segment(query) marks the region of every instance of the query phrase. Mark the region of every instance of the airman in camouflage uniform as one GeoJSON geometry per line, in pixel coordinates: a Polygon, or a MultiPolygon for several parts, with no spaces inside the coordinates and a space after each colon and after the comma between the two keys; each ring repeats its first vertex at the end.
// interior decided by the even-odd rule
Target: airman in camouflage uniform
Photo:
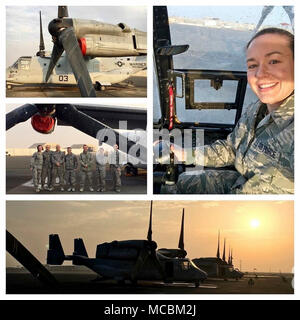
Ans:
{"type": "Polygon", "coordinates": [[[38,193],[41,189],[41,176],[43,164],[43,155],[42,151],[43,149],[42,145],[38,145],[37,148],[37,152],[35,152],[32,156],[30,164],[30,169],[32,170],[33,176],[33,181],[36,193],[37,191],[38,193]]]}
{"type": "Polygon", "coordinates": [[[204,146],[198,153],[195,158],[195,164],[200,164],[209,167],[223,167],[234,165],[237,171],[215,170],[203,170],[199,172],[187,172],[180,175],[177,184],[177,193],[221,193],[244,194],[277,193],[275,194],[293,193],[294,189],[294,95],[292,94],[276,109],[266,115],[267,109],[266,105],[259,102],[249,107],[243,115],[232,133],[228,136],[226,140],[219,140],[211,145],[204,146]]]}
{"type": "Polygon", "coordinates": [[[97,188],[97,192],[103,192],[105,191],[106,183],[106,165],[107,163],[106,154],[103,148],[101,146],[96,156],[96,164],[97,178],[98,184],[97,188]]]}
{"type": "Polygon", "coordinates": [[[52,179],[51,184],[50,191],[52,191],[56,181],[56,177],[58,176],[59,178],[59,182],[60,190],[63,191],[64,191],[63,184],[64,186],[64,167],[65,157],[65,153],[60,150],[60,145],[56,145],[56,151],[52,152],[51,163],[52,161],[52,179]]]}
{"type": "Polygon", "coordinates": [[[52,164],[51,160],[52,152],[50,149],[50,145],[46,145],[46,149],[43,153],[43,159],[42,176],[41,180],[42,184],[42,187],[46,190],[50,188],[51,184],[52,168],[52,164]],[[47,177],[47,186],[45,186],[45,183],[47,177]]]}
{"type": "Polygon", "coordinates": [[[110,161],[109,159],[111,173],[112,175],[113,186],[113,190],[117,192],[118,194],[121,190],[121,166],[122,168],[121,161],[121,157],[120,153],[118,149],[118,145],[116,143],[114,146],[114,150],[110,155],[110,161]]]}
{"type": "Polygon", "coordinates": [[[88,147],[87,145],[83,145],[83,151],[80,155],[79,157],[80,169],[80,192],[84,191],[85,180],[87,176],[89,183],[89,189],[91,192],[94,191],[93,186],[92,188],[93,183],[92,178],[92,167],[93,159],[92,154],[88,151],[88,147]]]}
{"type": "Polygon", "coordinates": [[[177,185],[177,193],[222,193],[245,194],[274,193],[278,194],[293,193],[294,189],[294,35],[285,30],[276,28],[263,28],[251,38],[246,47],[247,71],[247,81],[253,91],[259,99],[259,102],[249,107],[243,115],[232,133],[224,140],[219,140],[209,146],[205,146],[197,152],[195,159],[196,164],[212,167],[223,167],[234,165],[237,172],[215,171],[217,172],[203,171],[197,175],[193,175],[188,172],[180,176],[177,185]]]}
{"type": "Polygon", "coordinates": [[[78,166],[78,161],[76,155],[73,154],[72,151],[71,147],[68,147],[67,150],[67,154],[65,157],[65,177],[66,185],[69,185],[69,187],[67,191],[71,191],[75,192],[76,174],[76,170],[78,166]]]}

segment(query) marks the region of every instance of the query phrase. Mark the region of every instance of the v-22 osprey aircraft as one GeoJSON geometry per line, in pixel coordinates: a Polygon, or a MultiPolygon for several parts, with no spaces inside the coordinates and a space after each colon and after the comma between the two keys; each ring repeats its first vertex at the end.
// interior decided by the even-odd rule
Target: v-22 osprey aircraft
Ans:
{"type": "Polygon", "coordinates": [[[51,86],[71,86],[78,85],[82,96],[96,96],[94,89],[99,90],[111,85],[125,80],[134,74],[147,68],[147,63],[146,59],[147,49],[146,33],[136,29],[132,29],[123,23],[115,25],[90,20],[76,19],[68,18],[68,11],[66,6],[59,6],[58,11],[58,18],[51,21],[49,25],[49,31],[53,38],[54,46],[51,55],[45,52],[45,48],[42,29],[41,11],[40,14],[40,43],[39,50],[35,57],[27,56],[22,56],[11,66],[6,69],[6,86],[8,90],[15,86],[25,85],[28,86],[39,86],[48,84],[51,86]],[[66,55],[62,55],[63,51],[66,51],[66,55]]]}
{"type": "Polygon", "coordinates": [[[167,283],[178,282],[185,282],[194,283],[196,287],[207,278],[207,274],[196,266],[191,260],[185,257],[186,253],[183,247],[183,218],[182,220],[179,249],[164,249],[156,250],[157,246],[156,242],[152,240],[152,203],[151,201],[150,217],[147,240],[133,240],[115,241],[108,243],[102,243],[97,246],[95,258],[89,258],[82,238],[74,239],[74,251],[72,255],[65,255],[58,234],[53,234],[49,235],[49,248],[47,254],[47,264],[52,265],[61,265],[66,260],[72,261],[74,265],[83,265],[92,270],[102,277],[98,280],[114,279],[123,284],[127,279],[135,284],[138,280],[159,281],[163,281],[167,283]]]}

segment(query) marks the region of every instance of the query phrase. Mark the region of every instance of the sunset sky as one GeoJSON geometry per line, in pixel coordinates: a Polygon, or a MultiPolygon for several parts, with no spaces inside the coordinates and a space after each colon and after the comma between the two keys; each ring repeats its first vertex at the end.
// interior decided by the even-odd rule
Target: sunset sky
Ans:
{"type": "MultiPolygon", "coordinates": [[[[226,258],[228,254],[228,244],[233,250],[233,260],[235,267],[239,268],[241,260],[243,271],[253,271],[254,267],[258,271],[291,272],[294,264],[294,232],[293,201],[153,201],[153,240],[157,242],[159,248],[165,247],[176,248],[178,244],[182,208],[185,208],[185,248],[190,258],[211,257],[216,255],[218,230],[221,236],[221,246],[223,250],[223,239],[226,238],[226,258]]],[[[96,245],[103,242],[109,242],[115,240],[146,239],[148,229],[150,201],[7,201],[7,229],[31,251],[42,263],[46,263],[46,257],[49,233],[59,233],[66,254],[73,254],[73,239],[79,237],[83,238],[90,257],[95,257],[96,245]]],[[[15,266],[19,263],[7,253],[7,266],[15,266]]]]}

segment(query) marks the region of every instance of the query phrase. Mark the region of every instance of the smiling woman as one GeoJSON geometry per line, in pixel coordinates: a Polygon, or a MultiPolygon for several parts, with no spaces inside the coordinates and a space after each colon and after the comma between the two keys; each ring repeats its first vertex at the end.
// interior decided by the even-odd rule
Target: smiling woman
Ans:
{"type": "MultiPolygon", "coordinates": [[[[247,74],[248,82],[259,101],[249,106],[242,116],[231,134],[229,134],[226,140],[218,140],[212,144],[199,147],[196,153],[194,164],[207,167],[221,167],[234,166],[236,170],[202,170],[200,174],[194,175],[184,173],[180,175],[177,185],[177,193],[218,193],[251,194],[268,193],[281,194],[294,192],[294,36],[288,31],[275,28],[266,28],[254,35],[247,45],[247,74]]],[[[181,161],[181,156],[176,154],[181,161]]]]}
{"type": "Polygon", "coordinates": [[[294,90],[294,36],[287,31],[275,28],[269,28],[261,31],[254,36],[249,42],[247,46],[247,72],[248,82],[260,101],[266,104],[269,112],[270,112],[278,108],[286,98],[292,94],[294,90]]]}

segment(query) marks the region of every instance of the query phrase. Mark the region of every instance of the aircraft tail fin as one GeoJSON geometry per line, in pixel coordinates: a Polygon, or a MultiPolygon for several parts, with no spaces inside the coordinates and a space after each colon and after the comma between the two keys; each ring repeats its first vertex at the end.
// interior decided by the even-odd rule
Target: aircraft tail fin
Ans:
{"type": "Polygon", "coordinates": [[[77,255],[83,256],[88,258],[88,254],[85,247],[83,240],[80,238],[76,239],[74,239],[74,252],[73,254],[74,256],[77,255]]]}
{"type": "Polygon", "coordinates": [[[49,248],[47,252],[47,264],[52,265],[62,265],[65,259],[65,255],[63,249],[58,235],[56,234],[53,234],[49,235],[49,248]]]}

